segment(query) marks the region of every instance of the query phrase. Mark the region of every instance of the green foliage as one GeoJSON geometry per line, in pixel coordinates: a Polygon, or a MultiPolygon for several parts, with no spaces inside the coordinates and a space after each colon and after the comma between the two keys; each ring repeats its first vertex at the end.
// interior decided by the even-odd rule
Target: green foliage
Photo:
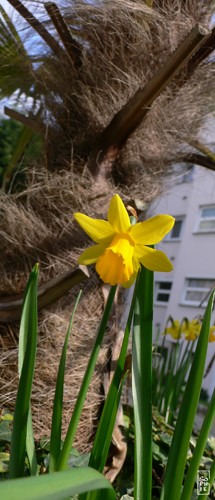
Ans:
{"type": "Polygon", "coordinates": [[[181,398],[183,394],[186,381],[187,375],[191,366],[194,354],[194,341],[186,342],[184,353],[182,349],[184,344],[177,341],[166,348],[166,336],[164,335],[162,344],[157,343],[154,349],[153,358],[153,390],[152,397],[153,403],[159,410],[161,414],[165,416],[166,420],[169,424],[173,423],[179,404],[181,398]]]}
{"type": "MultiPolygon", "coordinates": [[[[151,498],[154,500],[159,500],[161,496],[161,491],[165,470],[167,463],[174,431],[174,427],[166,423],[164,417],[153,407],[152,434],[152,487],[151,498]]],[[[125,429],[124,427],[125,438],[128,444],[128,451],[125,463],[123,469],[115,480],[114,486],[117,492],[117,498],[121,498],[125,493],[133,497],[134,493],[134,463],[133,459],[134,453],[134,412],[132,407],[124,407],[125,417],[125,429]]],[[[212,466],[215,459],[215,439],[209,436],[206,441],[205,448],[199,462],[199,469],[208,471],[212,466]]],[[[186,480],[192,460],[194,455],[199,434],[193,431],[189,444],[184,474],[184,479],[186,480]]],[[[212,490],[209,498],[213,498],[215,485],[212,490]]],[[[183,497],[190,500],[192,495],[183,497]]],[[[195,495],[196,484],[193,491],[195,495]]]]}
{"type": "Polygon", "coordinates": [[[25,168],[31,163],[37,160],[42,151],[42,139],[38,134],[34,133],[16,121],[11,119],[0,119],[0,187],[2,186],[9,187],[13,177],[13,183],[11,187],[12,191],[19,190],[24,186],[25,180],[25,168]]]}
{"type": "MultiPolygon", "coordinates": [[[[157,410],[153,411],[151,399],[152,383],[152,323],[153,273],[143,268],[138,277],[125,331],[125,334],[116,368],[103,410],[91,453],[83,456],[73,449],[72,445],[86,395],[96,363],[113,303],[116,287],[111,288],[105,309],[79,393],[64,444],[61,440],[61,433],[64,377],[66,360],[66,353],[75,310],[78,304],[78,297],[65,339],[57,377],[53,413],[51,437],[45,438],[38,443],[34,443],[30,403],[36,354],[37,326],[37,288],[38,266],[35,266],[30,276],[26,289],[23,306],[19,338],[19,382],[13,422],[11,415],[2,414],[0,424],[0,471],[2,479],[0,486],[0,494],[6,500],[13,498],[31,500],[39,498],[65,499],[72,495],[81,494],[81,499],[101,500],[100,488],[105,500],[111,499],[124,494],[134,496],[134,500],[142,499],[186,500],[195,494],[195,483],[198,469],[210,470],[212,484],[214,476],[214,443],[208,436],[215,413],[215,392],[211,399],[205,419],[199,436],[192,435],[193,426],[200,394],[210,328],[210,320],[214,297],[214,292],[210,297],[204,318],[190,372],[179,409],[176,423],[173,427],[166,423],[157,410]],[[111,485],[102,475],[110,447],[113,429],[123,384],[126,374],[124,370],[128,342],[133,319],[133,406],[126,420],[126,438],[129,444],[127,460],[122,471],[115,484],[115,492],[111,485]]],[[[211,496],[214,489],[211,484],[211,496]]]]}

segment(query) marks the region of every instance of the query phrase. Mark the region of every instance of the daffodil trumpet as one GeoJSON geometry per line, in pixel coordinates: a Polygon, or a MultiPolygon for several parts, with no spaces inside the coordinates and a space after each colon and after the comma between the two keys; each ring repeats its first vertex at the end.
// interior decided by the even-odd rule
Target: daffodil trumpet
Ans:
{"type": "Polygon", "coordinates": [[[172,270],[172,264],[164,252],[150,247],[152,245],[159,243],[172,228],[176,219],[169,215],[157,215],[147,220],[132,225],[127,211],[119,195],[115,194],[111,199],[108,212],[107,220],[95,219],[81,213],[75,213],[74,217],[81,227],[96,244],[85,250],[79,257],[78,262],[85,265],[96,264],[96,270],[103,282],[113,286],[119,284],[128,287],[134,282],[141,264],[146,268],[152,271],[168,272],[172,270]]]}

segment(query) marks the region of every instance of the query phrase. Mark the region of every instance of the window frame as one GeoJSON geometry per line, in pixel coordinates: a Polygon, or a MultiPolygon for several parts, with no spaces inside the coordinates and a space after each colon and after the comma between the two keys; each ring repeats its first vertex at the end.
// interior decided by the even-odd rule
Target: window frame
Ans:
{"type": "Polygon", "coordinates": [[[166,306],[169,304],[170,294],[171,294],[173,281],[171,280],[157,280],[155,281],[154,292],[154,304],[157,305],[166,306]],[[167,301],[158,300],[158,298],[157,298],[159,293],[162,294],[169,296],[167,301]],[[159,288],[159,285],[164,283],[168,283],[171,285],[169,289],[165,289],[159,288]]]}
{"type": "Polygon", "coordinates": [[[214,278],[202,276],[195,277],[197,276],[186,276],[185,279],[184,288],[182,297],[181,304],[185,306],[192,307],[204,308],[206,307],[211,289],[215,286],[215,278],[214,278]],[[195,292],[202,292],[204,293],[204,297],[197,301],[189,300],[186,299],[186,295],[188,291],[195,292]],[[211,286],[209,287],[188,286],[189,279],[190,280],[203,281],[207,281],[211,282],[211,286]],[[204,299],[205,296],[205,301],[204,299]]]}
{"type": "Polygon", "coordinates": [[[213,216],[206,216],[206,217],[202,215],[204,209],[208,209],[212,208],[215,209],[215,205],[214,203],[210,203],[212,204],[202,205],[199,208],[199,214],[198,219],[195,230],[194,232],[197,233],[205,234],[210,233],[215,233],[215,215],[213,216]],[[202,222],[203,222],[207,221],[214,221],[214,228],[210,228],[202,229],[200,226],[202,222]]]}
{"type": "Polygon", "coordinates": [[[169,233],[168,233],[163,241],[168,242],[174,242],[181,241],[182,237],[183,229],[184,225],[185,215],[174,216],[176,221],[181,221],[181,225],[180,232],[178,237],[172,237],[171,235],[174,230],[174,225],[172,229],[169,233]]]}

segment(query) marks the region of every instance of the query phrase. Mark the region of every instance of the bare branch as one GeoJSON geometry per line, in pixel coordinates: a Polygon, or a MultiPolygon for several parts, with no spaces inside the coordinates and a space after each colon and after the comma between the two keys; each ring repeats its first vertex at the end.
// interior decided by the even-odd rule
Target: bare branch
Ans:
{"type": "Polygon", "coordinates": [[[58,7],[55,3],[48,2],[45,3],[45,7],[58,33],[71,60],[76,68],[80,67],[82,64],[82,60],[81,56],[82,52],[80,45],[77,42],[72,36],[65,21],[62,16],[58,7]]]}
{"type": "Polygon", "coordinates": [[[191,75],[198,65],[206,59],[215,49],[215,27],[214,27],[210,35],[204,42],[201,46],[193,56],[188,63],[187,72],[189,76],[191,75]]]}
{"type": "Polygon", "coordinates": [[[208,156],[204,156],[200,154],[195,153],[193,154],[185,154],[187,153],[180,155],[179,161],[181,161],[185,163],[189,163],[195,165],[197,165],[205,167],[210,170],[215,171],[215,161],[214,161],[210,158],[208,156]]]}
{"type": "Polygon", "coordinates": [[[162,92],[170,82],[177,72],[182,69],[200,45],[204,43],[208,39],[209,35],[207,31],[201,29],[197,24],[185,38],[173,54],[171,55],[166,63],[148,83],[143,89],[139,89],[136,93],[114,117],[99,138],[97,150],[94,151],[89,163],[89,168],[91,172],[98,170],[98,156],[100,162],[102,162],[109,148],[112,147],[120,149],[132,133],[140,124],[146,115],[154,101],[162,92]],[[97,165],[94,163],[97,159],[97,165]]]}
{"type": "Polygon", "coordinates": [[[215,162],[215,153],[212,151],[206,146],[198,140],[196,140],[198,139],[187,142],[190,143],[188,144],[195,148],[201,153],[210,159],[214,162],[215,162]]]}
{"type": "Polygon", "coordinates": [[[20,113],[19,112],[5,106],[4,109],[4,113],[11,118],[18,121],[24,125],[25,125],[34,131],[41,134],[41,133],[44,134],[46,129],[44,125],[36,120],[35,117],[33,119],[20,113]]]}
{"type": "MultiPolygon", "coordinates": [[[[77,269],[68,271],[65,273],[58,276],[39,286],[38,291],[38,308],[40,309],[49,305],[65,295],[70,289],[79,283],[89,279],[89,274],[87,268],[84,266],[79,266],[77,269]]],[[[0,300],[0,322],[5,323],[14,321],[20,318],[24,294],[23,293],[8,298],[0,300]]]]}

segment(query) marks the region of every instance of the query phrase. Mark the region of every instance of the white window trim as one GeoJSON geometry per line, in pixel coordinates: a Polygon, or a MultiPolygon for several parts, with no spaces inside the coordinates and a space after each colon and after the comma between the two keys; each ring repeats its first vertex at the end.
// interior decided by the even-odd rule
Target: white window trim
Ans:
{"type": "Polygon", "coordinates": [[[211,203],[206,205],[202,205],[199,207],[199,211],[198,218],[194,232],[195,233],[200,234],[215,233],[215,226],[214,224],[214,228],[210,229],[209,228],[205,229],[206,230],[200,228],[200,225],[202,221],[207,221],[214,220],[215,222],[215,216],[211,217],[202,217],[202,213],[203,209],[211,208],[214,207],[215,209],[215,204],[213,203],[211,203]]]}
{"type": "Polygon", "coordinates": [[[186,276],[185,279],[184,288],[181,302],[180,303],[181,305],[191,307],[205,308],[207,304],[209,296],[209,291],[210,293],[211,288],[215,287],[215,278],[211,278],[211,276],[208,277],[204,276],[198,276],[198,278],[195,274],[195,276],[186,276]],[[188,290],[199,291],[203,291],[206,297],[205,302],[199,301],[192,301],[186,300],[186,294],[188,290]],[[193,280],[191,279],[198,280],[210,280],[211,282],[211,286],[210,288],[198,287],[188,287],[186,284],[188,280],[193,280]]]}

